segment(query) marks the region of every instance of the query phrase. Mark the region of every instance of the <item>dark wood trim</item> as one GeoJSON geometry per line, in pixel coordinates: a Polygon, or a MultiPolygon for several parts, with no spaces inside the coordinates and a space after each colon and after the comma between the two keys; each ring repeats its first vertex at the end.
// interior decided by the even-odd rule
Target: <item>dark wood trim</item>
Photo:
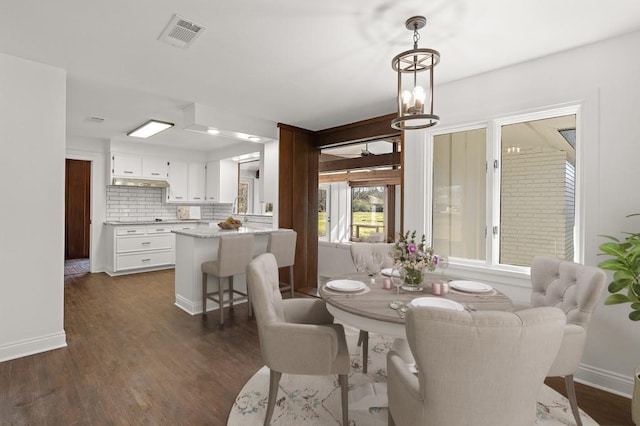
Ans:
{"type": "Polygon", "coordinates": [[[377,184],[388,184],[387,181],[399,181],[400,179],[401,169],[394,169],[392,170],[376,170],[353,172],[346,171],[348,172],[325,174],[320,175],[319,179],[319,183],[324,183],[341,182],[348,181],[346,182],[368,181],[379,180],[384,181],[377,184]]]}
{"type": "MultiPolygon", "coordinates": [[[[279,130],[279,198],[278,202],[279,214],[278,227],[289,228],[297,232],[296,256],[294,268],[294,288],[317,287],[318,245],[318,176],[319,150],[313,145],[313,132],[291,126],[278,124],[279,130]]],[[[288,277],[282,272],[281,281],[288,282],[288,277]]]]}
{"type": "Polygon", "coordinates": [[[315,146],[319,148],[325,148],[346,143],[362,142],[390,137],[396,137],[400,135],[400,131],[391,128],[391,120],[395,118],[397,114],[393,113],[377,117],[327,129],[316,132],[314,139],[315,146]]]}
{"type": "Polygon", "coordinates": [[[386,166],[399,165],[401,164],[401,157],[400,153],[390,153],[386,154],[372,155],[357,158],[328,161],[322,162],[319,166],[319,172],[326,172],[348,170],[363,168],[382,167],[386,166]]]}
{"type": "Polygon", "coordinates": [[[386,241],[391,242],[395,241],[395,201],[396,203],[395,185],[400,185],[400,178],[397,183],[386,185],[386,204],[385,219],[386,241]]]}

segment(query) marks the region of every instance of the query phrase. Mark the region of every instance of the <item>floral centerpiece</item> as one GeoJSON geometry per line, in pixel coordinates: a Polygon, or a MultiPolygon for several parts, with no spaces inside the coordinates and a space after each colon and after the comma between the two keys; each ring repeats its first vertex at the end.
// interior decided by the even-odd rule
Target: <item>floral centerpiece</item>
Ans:
{"type": "Polygon", "coordinates": [[[394,248],[394,267],[404,269],[404,284],[408,286],[412,286],[420,288],[423,281],[423,270],[434,271],[438,263],[438,256],[434,254],[433,248],[426,246],[426,239],[423,233],[419,243],[416,242],[416,231],[407,231],[404,235],[400,234],[394,248]]]}

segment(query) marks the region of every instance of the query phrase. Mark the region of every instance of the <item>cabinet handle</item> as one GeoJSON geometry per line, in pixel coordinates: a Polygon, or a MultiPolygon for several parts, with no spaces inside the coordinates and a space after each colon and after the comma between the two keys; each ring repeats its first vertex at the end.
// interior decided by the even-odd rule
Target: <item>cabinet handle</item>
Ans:
{"type": "Polygon", "coordinates": [[[152,260],[149,258],[144,259],[140,260],[143,262],[148,262],[152,260]]]}
{"type": "Polygon", "coordinates": [[[124,173],[133,174],[134,172],[133,171],[129,171],[125,170],[124,173]]]}
{"type": "Polygon", "coordinates": [[[184,197],[173,197],[176,199],[181,199],[184,197]]]}
{"type": "Polygon", "coordinates": [[[195,200],[199,200],[202,198],[198,197],[194,197],[195,200]]]}
{"type": "Polygon", "coordinates": [[[154,176],[158,176],[161,174],[157,173],[153,173],[152,171],[151,175],[154,176]]]}
{"type": "Polygon", "coordinates": [[[148,245],[152,243],[150,242],[143,242],[140,244],[144,245],[148,245]]]}
{"type": "Polygon", "coordinates": [[[136,230],[127,230],[127,233],[135,233],[138,231],[136,230]]]}
{"type": "Polygon", "coordinates": [[[165,229],[163,228],[159,228],[161,229],[157,229],[154,231],[159,232],[165,232],[165,229]]]}

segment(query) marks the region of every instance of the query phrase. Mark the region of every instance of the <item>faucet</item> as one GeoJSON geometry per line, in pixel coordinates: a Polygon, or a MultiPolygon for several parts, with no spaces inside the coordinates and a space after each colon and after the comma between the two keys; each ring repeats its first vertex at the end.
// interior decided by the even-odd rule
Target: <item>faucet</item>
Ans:
{"type": "Polygon", "coordinates": [[[244,197],[238,196],[234,198],[233,203],[232,210],[232,214],[239,214],[238,208],[239,202],[240,200],[244,200],[244,197]]]}

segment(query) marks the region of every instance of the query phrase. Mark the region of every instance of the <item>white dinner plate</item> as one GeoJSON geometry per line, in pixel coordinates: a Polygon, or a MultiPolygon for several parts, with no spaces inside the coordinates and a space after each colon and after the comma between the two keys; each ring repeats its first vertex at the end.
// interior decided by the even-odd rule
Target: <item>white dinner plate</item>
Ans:
{"type": "Polygon", "coordinates": [[[410,302],[412,306],[417,307],[425,306],[456,310],[460,311],[464,311],[464,306],[461,304],[452,300],[436,297],[422,297],[414,299],[410,302]]]}
{"type": "Polygon", "coordinates": [[[460,291],[472,293],[482,293],[487,292],[493,290],[493,287],[487,284],[482,283],[473,281],[451,281],[449,284],[451,288],[453,288],[460,291]]]}
{"type": "Polygon", "coordinates": [[[366,288],[366,284],[360,281],[341,279],[343,280],[335,280],[327,282],[326,286],[332,290],[346,292],[351,292],[358,291],[362,290],[366,288]]]}
{"type": "Polygon", "coordinates": [[[392,268],[385,268],[381,270],[381,274],[387,276],[392,276],[392,272],[395,277],[400,277],[400,272],[396,268],[395,272],[392,268]]]}

